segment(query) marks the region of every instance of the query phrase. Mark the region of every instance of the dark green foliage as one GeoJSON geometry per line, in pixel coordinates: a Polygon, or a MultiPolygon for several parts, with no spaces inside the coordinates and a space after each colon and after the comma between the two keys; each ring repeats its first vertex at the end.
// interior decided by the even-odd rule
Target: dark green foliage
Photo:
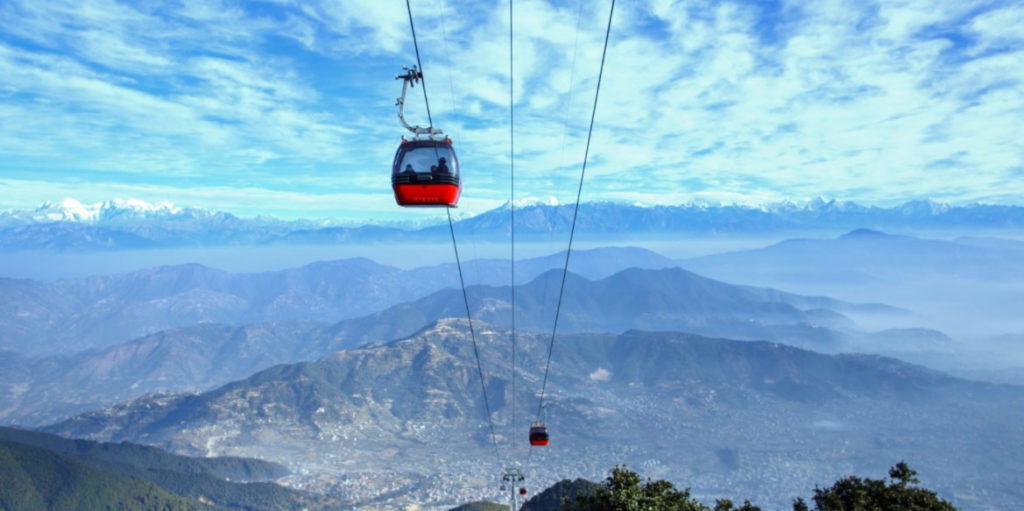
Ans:
{"type": "Polygon", "coordinates": [[[606,511],[657,510],[672,511],[712,511],[708,507],[690,497],[689,488],[682,491],[677,490],[672,483],[662,480],[642,480],[638,474],[621,466],[616,466],[611,473],[593,495],[580,495],[575,500],[567,501],[563,509],[569,510],[606,511]]]}
{"type": "MultiPolygon", "coordinates": [[[[729,499],[717,499],[713,509],[690,497],[689,489],[678,491],[670,481],[643,479],[623,466],[616,466],[602,485],[581,479],[573,481],[563,480],[528,501],[519,511],[762,511],[747,499],[738,507],[729,499]]],[[[918,483],[915,471],[901,461],[889,470],[889,481],[865,479],[853,476],[841,479],[828,488],[815,490],[814,502],[816,511],[957,511],[950,503],[941,499],[932,491],[914,486],[918,483]]],[[[792,511],[811,511],[804,498],[795,498],[792,511]]],[[[455,509],[478,509],[463,506],[455,509]]]]}
{"type": "Polygon", "coordinates": [[[761,511],[760,507],[752,505],[749,500],[745,500],[743,504],[739,507],[735,507],[733,503],[730,499],[718,499],[712,511],[761,511]]]}
{"type": "Polygon", "coordinates": [[[257,459],[230,457],[196,458],[172,454],[157,448],[125,442],[119,443],[104,443],[86,440],[73,440],[50,434],[4,427],[0,427],[0,439],[43,448],[74,457],[78,460],[105,468],[128,467],[135,469],[158,469],[193,474],[206,474],[219,478],[246,481],[268,481],[288,475],[289,471],[281,465],[257,459]]]}
{"type": "Polygon", "coordinates": [[[36,447],[0,440],[0,509],[7,511],[32,511],[45,509],[50,511],[133,510],[181,511],[192,510],[202,511],[223,509],[174,495],[147,481],[91,467],[64,456],[36,447]]]}
{"type": "MultiPolygon", "coordinates": [[[[889,470],[889,480],[876,480],[851,476],[841,479],[828,488],[815,488],[813,499],[816,511],[872,511],[876,510],[923,511],[955,511],[954,507],[948,502],[940,498],[932,491],[914,486],[918,483],[916,472],[905,463],[900,462],[889,470]]],[[[807,510],[807,506],[801,499],[793,504],[794,511],[807,510]]]]}
{"type": "Polygon", "coordinates": [[[477,501],[465,504],[464,504],[450,510],[448,511],[508,511],[508,506],[486,501],[477,501]]]}
{"type": "Polygon", "coordinates": [[[288,471],[278,464],[253,459],[224,457],[220,458],[194,458],[172,454],[153,447],[124,443],[104,443],[85,440],[72,440],[48,434],[0,427],[0,440],[34,446],[94,468],[146,480],[171,493],[188,498],[204,500],[226,508],[251,511],[317,509],[331,503],[328,499],[294,490],[269,482],[235,482],[222,479],[262,479],[286,475],[288,471]]]}
{"type": "Polygon", "coordinates": [[[583,479],[577,479],[573,481],[567,479],[559,482],[528,500],[522,507],[520,511],[556,511],[562,509],[565,500],[574,500],[581,495],[594,495],[602,485],[583,479]]]}
{"type": "Polygon", "coordinates": [[[187,474],[179,472],[150,469],[137,475],[146,479],[173,493],[194,498],[203,497],[221,506],[249,511],[266,510],[289,510],[316,509],[320,507],[318,503],[325,499],[281,486],[277,484],[264,482],[244,483],[229,482],[206,475],[187,474]]]}

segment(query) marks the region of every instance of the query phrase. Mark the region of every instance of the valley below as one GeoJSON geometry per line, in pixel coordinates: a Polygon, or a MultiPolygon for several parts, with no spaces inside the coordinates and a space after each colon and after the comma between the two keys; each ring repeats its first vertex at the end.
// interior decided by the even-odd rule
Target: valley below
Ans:
{"type": "Polygon", "coordinates": [[[1,278],[0,319],[0,418],[3,424],[96,441],[151,445],[180,455],[255,458],[286,468],[274,481],[306,497],[288,497],[332,508],[447,509],[474,500],[500,500],[498,477],[507,466],[521,466],[531,495],[565,478],[600,480],[622,463],[646,477],[668,479],[708,504],[719,498],[748,499],[766,509],[788,509],[793,499],[844,476],[881,474],[899,460],[919,471],[922,483],[964,510],[1006,509],[1024,501],[1018,482],[1024,478],[1024,387],[1013,385],[1019,358],[1015,319],[1002,308],[993,308],[975,337],[962,334],[976,309],[934,320],[940,310],[912,297],[923,281],[967,286],[962,304],[984,297],[1017,296],[1017,245],[974,241],[937,241],[859,231],[833,238],[802,240],[680,261],[636,247],[603,247],[575,252],[554,345],[551,333],[564,253],[518,260],[516,287],[508,286],[509,262],[490,258],[465,261],[467,303],[462,300],[454,264],[401,268],[362,258],[315,262],[300,267],[241,274],[191,263],[51,281],[1,278]],[[553,441],[546,447],[529,448],[525,433],[538,417],[547,423],[553,441]],[[552,354],[543,408],[538,410],[548,348],[552,354]],[[516,351],[513,360],[510,298],[516,296],[516,351]],[[785,279],[802,271],[814,277],[798,285],[785,279]],[[855,284],[831,278],[856,272],[855,284]],[[464,318],[468,304],[474,330],[464,318]]]}
{"type": "Polygon", "coordinates": [[[510,460],[524,460],[530,486],[540,490],[563,478],[601,479],[610,467],[623,462],[648,476],[673,480],[705,501],[726,497],[749,498],[771,508],[784,508],[793,497],[807,495],[815,485],[852,473],[878,473],[900,459],[922,469],[924,481],[967,509],[988,509],[971,503],[1015,502],[1024,497],[1016,483],[1024,465],[1015,462],[1024,451],[1014,439],[1024,435],[1024,389],[965,381],[883,357],[818,354],[774,343],[719,340],[680,334],[631,332],[617,336],[582,334],[559,339],[546,413],[553,440],[549,447],[527,449],[524,435],[537,402],[535,395],[545,340],[541,335],[522,334],[517,423],[512,424],[508,332],[477,324],[500,456],[495,455],[474,370],[467,326],[463,320],[443,320],[412,338],[376,347],[344,351],[312,363],[279,366],[202,394],[152,395],[101,412],[86,414],[46,428],[50,432],[95,440],[142,442],[188,455],[253,457],[281,463],[294,472],[280,481],[294,488],[330,494],[359,507],[375,505],[397,509],[417,503],[442,509],[472,500],[497,498],[495,477],[510,460]]]}

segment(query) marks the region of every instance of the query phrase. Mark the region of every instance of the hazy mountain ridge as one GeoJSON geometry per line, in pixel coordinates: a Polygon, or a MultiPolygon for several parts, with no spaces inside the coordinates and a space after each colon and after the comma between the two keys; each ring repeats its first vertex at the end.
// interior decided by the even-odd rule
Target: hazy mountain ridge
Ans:
{"type": "MultiPolygon", "coordinates": [[[[790,233],[822,231],[832,232],[862,228],[877,229],[928,229],[962,227],[979,227],[988,229],[1021,228],[1024,224],[1024,207],[980,204],[957,206],[925,200],[912,201],[888,208],[865,206],[852,202],[818,199],[801,205],[791,202],[785,202],[760,206],[693,204],[670,206],[645,206],[613,202],[592,202],[581,204],[577,228],[582,236],[620,235],[624,232],[657,236],[675,234],[741,234],[790,233]]],[[[532,235],[568,231],[572,216],[573,204],[560,205],[531,205],[516,211],[517,234],[532,235]]],[[[508,231],[508,205],[459,222],[462,233],[481,235],[508,231]]]]}
{"type": "MultiPolygon", "coordinates": [[[[856,331],[856,325],[843,315],[825,307],[868,314],[900,314],[905,311],[879,304],[851,304],[823,297],[805,297],[770,289],[737,286],[706,278],[677,267],[653,270],[627,269],[601,280],[589,280],[569,273],[558,332],[621,332],[631,329],[669,330],[744,339],[766,339],[823,350],[840,349],[847,339],[843,330],[856,331]]],[[[457,317],[465,314],[460,292],[447,290],[364,317],[338,324],[339,329],[355,334],[365,340],[393,338],[411,334],[422,325],[443,317],[457,317]]],[[[541,332],[550,331],[562,273],[553,269],[516,288],[518,328],[541,332]]],[[[472,316],[502,327],[510,326],[511,288],[507,286],[472,286],[468,291],[472,316]]]]}
{"type": "Polygon", "coordinates": [[[303,348],[302,340],[316,335],[318,324],[306,322],[283,322],[240,326],[217,324],[204,324],[163,331],[129,342],[105,348],[90,350],[70,356],[28,357],[9,352],[0,352],[0,367],[17,366],[21,371],[2,374],[0,385],[9,390],[0,401],[0,415],[6,423],[30,426],[52,421],[59,417],[107,406],[114,402],[158,390],[202,390],[252,373],[277,363],[316,358],[323,353],[303,348]]]}
{"type": "MultiPolygon", "coordinates": [[[[161,246],[204,246],[258,244],[319,244],[323,243],[437,241],[448,236],[447,227],[397,228],[384,225],[335,226],[308,220],[283,221],[269,218],[242,219],[228,213],[168,206],[139,206],[131,201],[99,207],[96,211],[83,211],[83,205],[76,201],[68,207],[47,204],[34,212],[18,211],[0,213],[0,246],[7,250],[52,249],[64,250],[134,248],[161,246]]],[[[760,206],[692,204],[648,207],[616,202],[592,202],[581,205],[577,228],[581,239],[616,239],[623,231],[656,239],[681,234],[694,235],[789,233],[847,230],[857,228],[922,230],[959,228],[1024,229],[1024,207],[980,204],[955,206],[927,201],[913,201],[889,208],[863,206],[850,202],[817,199],[804,205],[783,203],[760,206]]],[[[522,240],[543,239],[567,233],[572,214],[572,205],[531,204],[517,209],[517,233],[522,240]]],[[[509,230],[507,205],[457,222],[457,232],[483,239],[506,239],[509,230]]]]}
{"type": "MultiPolygon", "coordinates": [[[[108,347],[96,348],[68,356],[28,357],[12,352],[0,353],[0,367],[8,365],[19,369],[0,376],[0,383],[11,391],[0,400],[0,417],[12,424],[35,425],[160,390],[198,391],[252,374],[275,364],[317,359],[328,353],[373,342],[380,343],[411,335],[433,321],[466,314],[460,290],[447,289],[367,315],[330,324],[308,321],[265,322],[242,325],[207,323],[170,329],[108,347]]],[[[641,327],[754,340],[767,339],[829,352],[863,344],[858,325],[835,310],[860,311],[865,314],[894,311],[882,305],[859,306],[823,297],[806,297],[774,290],[732,285],[707,279],[678,268],[653,270],[629,269],[595,281],[570,273],[559,332],[620,332],[641,327]]],[[[516,288],[518,329],[549,333],[561,272],[550,270],[516,288]]],[[[507,327],[510,323],[511,287],[478,285],[467,288],[473,318],[507,327]]],[[[129,287],[145,300],[177,285],[187,287],[193,280],[162,278],[159,286],[149,281],[129,287]]],[[[896,333],[883,340],[894,348],[900,346],[900,334],[896,333]]],[[[199,281],[210,282],[209,270],[198,266],[199,281]]]]}
{"type": "MultiPolygon", "coordinates": [[[[881,356],[825,355],[773,343],[729,341],[682,334],[633,332],[617,335],[569,334],[558,339],[549,387],[552,446],[538,453],[545,473],[530,475],[534,488],[555,482],[550,477],[594,476],[587,470],[604,472],[610,462],[652,467],[653,475],[674,474],[693,485],[698,495],[724,485],[773,506],[823,477],[851,469],[848,448],[858,453],[853,469],[902,457],[927,466],[940,487],[960,492],[989,491],[1008,497],[1017,456],[1004,451],[1021,448],[999,444],[1000,476],[964,477],[965,467],[991,463],[994,445],[973,441],[990,431],[1002,438],[1021,425],[1024,389],[969,382],[881,356]],[[776,489],[758,486],[783,453],[792,457],[776,489]],[[711,462],[722,448],[733,451],[732,462],[711,462]],[[908,441],[905,435],[925,425],[931,434],[908,441]],[[627,450],[615,437],[626,432],[630,435],[627,450]],[[846,440],[846,448],[836,448],[837,438],[846,440]]],[[[258,451],[270,460],[318,467],[327,474],[394,473],[426,485],[486,469],[492,457],[470,342],[464,320],[444,320],[408,339],[370,348],[339,352],[317,362],[278,366],[199,395],[152,395],[99,412],[86,414],[47,429],[67,435],[151,443],[184,453],[250,455],[258,451]],[[403,456],[380,455],[394,449],[403,456]]],[[[491,404],[502,444],[509,430],[509,333],[476,323],[491,404]]],[[[528,407],[542,373],[547,336],[522,333],[518,400],[528,407]]],[[[424,485],[411,496],[425,502],[424,485]]],[[[404,498],[396,494],[389,502],[400,506],[404,498]]]]}
{"type": "MultiPolygon", "coordinates": [[[[65,199],[59,202],[46,202],[35,210],[14,210],[0,213],[0,245],[6,250],[41,249],[72,250],[93,250],[179,246],[206,246],[258,244],[281,240],[291,233],[311,229],[332,229],[335,222],[328,220],[282,220],[270,217],[242,218],[227,212],[188,207],[177,207],[167,202],[152,204],[136,199],[115,199],[86,205],[74,199],[65,199]]],[[[386,231],[402,231],[389,227],[382,227],[386,231]]]]}
{"type": "MultiPolygon", "coordinates": [[[[1024,298],[1024,258],[1021,251],[1024,243],[1011,239],[987,238],[927,239],[860,229],[835,238],[812,238],[790,239],[761,248],[723,253],[683,260],[680,264],[703,275],[730,282],[785,289],[792,292],[824,294],[848,301],[881,300],[888,304],[913,309],[917,319],[897,320],[878,324],[879,328],[912,328],[923,324],[947,333],[958,341],[958,347],[970,350],[970,363],[977,367],[1001,368],[1024,365],[1020,350],[1000,350],[1006,358],[999,362],[985,352],[997,351],[996,337],[1024,330],[1019,304],[1024,298]]],[[[941,361],[921,361],[931,364],[938,362],[953,371],[969,360],[962,355],[941,361]]],[[[843,311],[858,319],[856,311],[843,311]]]]}
{"type": "Polygon", "coordinates": [[[698,271],[719,274],[732,271],[737,277],[757,271],[767,274],[793,275],[800,270],[804,279],[811,282],[820,282],[819,273],[845,271],[854,279],[859,274],[862,278],[906,280],[931,275],[980,279],[1024,277],[1024,271],[1019,252],[1013,240],[989,239],[985,242],[960,239],[949,241],[890,234],[866,229],[858,229],[835,238],[788,239],[763,248],[725,253],[689,259],[682,263],[698,271]]]}
{"type": "Polygon", "coordinates": [[[265,226],[292,229],[314,227],[328,227],[342,222],[335,219],[308,219],[284,220],[264,215],[243,218],[227,212],[194,207],[180,207],[168,201],[152,203],[138,199],[122,199],[118,198],[91,203],[84,203],[72,198],[66,198],[60,201],[46,201],[34,210],[16,210],[0,211],[0,227],[64,222],[109,227],[124,226],[130,228],[149,222],[161,226],[166,230],[196,228],[220,224],[265,226]]]}
{"type": "MultiPolygon", "coordinates": [[[[379,264],[364,258],[311,263],[298,268],[258,273],[233,273],[196,264],[157,267],[129,273],[43,283],[29,280],[0,278],[0,347],[32,353],[66,353],[118,343],[159,331],[201,323],[243,324],[252,322],[309,320],[331,322],[365,315],[446,288],[458,287],[458,277],[454,263],[406,270],[379,264]]],[[[573,270],[596,279],[629,267],[667,267],[675,262],[653,252],[636,248],[604,248],[575,252],[573,270]]],[[[505,282],[510,271],[508,260],[474,260],[465,262],[467,284],[505,282]]],[[[517,261],[517,272],[522,282],[560,265],[559,254],[517,261]]]]}

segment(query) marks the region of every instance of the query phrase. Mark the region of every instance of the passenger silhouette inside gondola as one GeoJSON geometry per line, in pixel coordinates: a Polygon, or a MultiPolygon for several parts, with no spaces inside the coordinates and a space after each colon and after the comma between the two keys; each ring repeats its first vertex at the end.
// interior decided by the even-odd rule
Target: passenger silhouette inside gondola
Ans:
{"type": "Polygon", "coordinates": [[[392,185],[398,205],[415,207],[434,206],[456,207],[461,189],[459,160],[449,141],[425,140],[407,141],[400,145],[392,165],[392,185]]]}

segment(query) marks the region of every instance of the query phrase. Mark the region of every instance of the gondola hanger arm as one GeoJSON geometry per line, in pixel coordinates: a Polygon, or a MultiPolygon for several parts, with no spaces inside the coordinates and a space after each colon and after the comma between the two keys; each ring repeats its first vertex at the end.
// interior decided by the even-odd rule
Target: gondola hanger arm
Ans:
{"type": "Polygon", "coordinates": [[[422,80],[423,76],[422,72],[415,65],[411,67],[403,66],[404,74],[395,75],[395,79],[403,80],[402,92],[400,97],[396,101],[399,120],[406,129],[413,133],[416,139],[424,138],[435,139],[443,138],[443,131],[432,126],[425,127],[410,125],[405,118],[404,111],[405,100],[409,88],[414,87],[416,83],[422,80]]]}

